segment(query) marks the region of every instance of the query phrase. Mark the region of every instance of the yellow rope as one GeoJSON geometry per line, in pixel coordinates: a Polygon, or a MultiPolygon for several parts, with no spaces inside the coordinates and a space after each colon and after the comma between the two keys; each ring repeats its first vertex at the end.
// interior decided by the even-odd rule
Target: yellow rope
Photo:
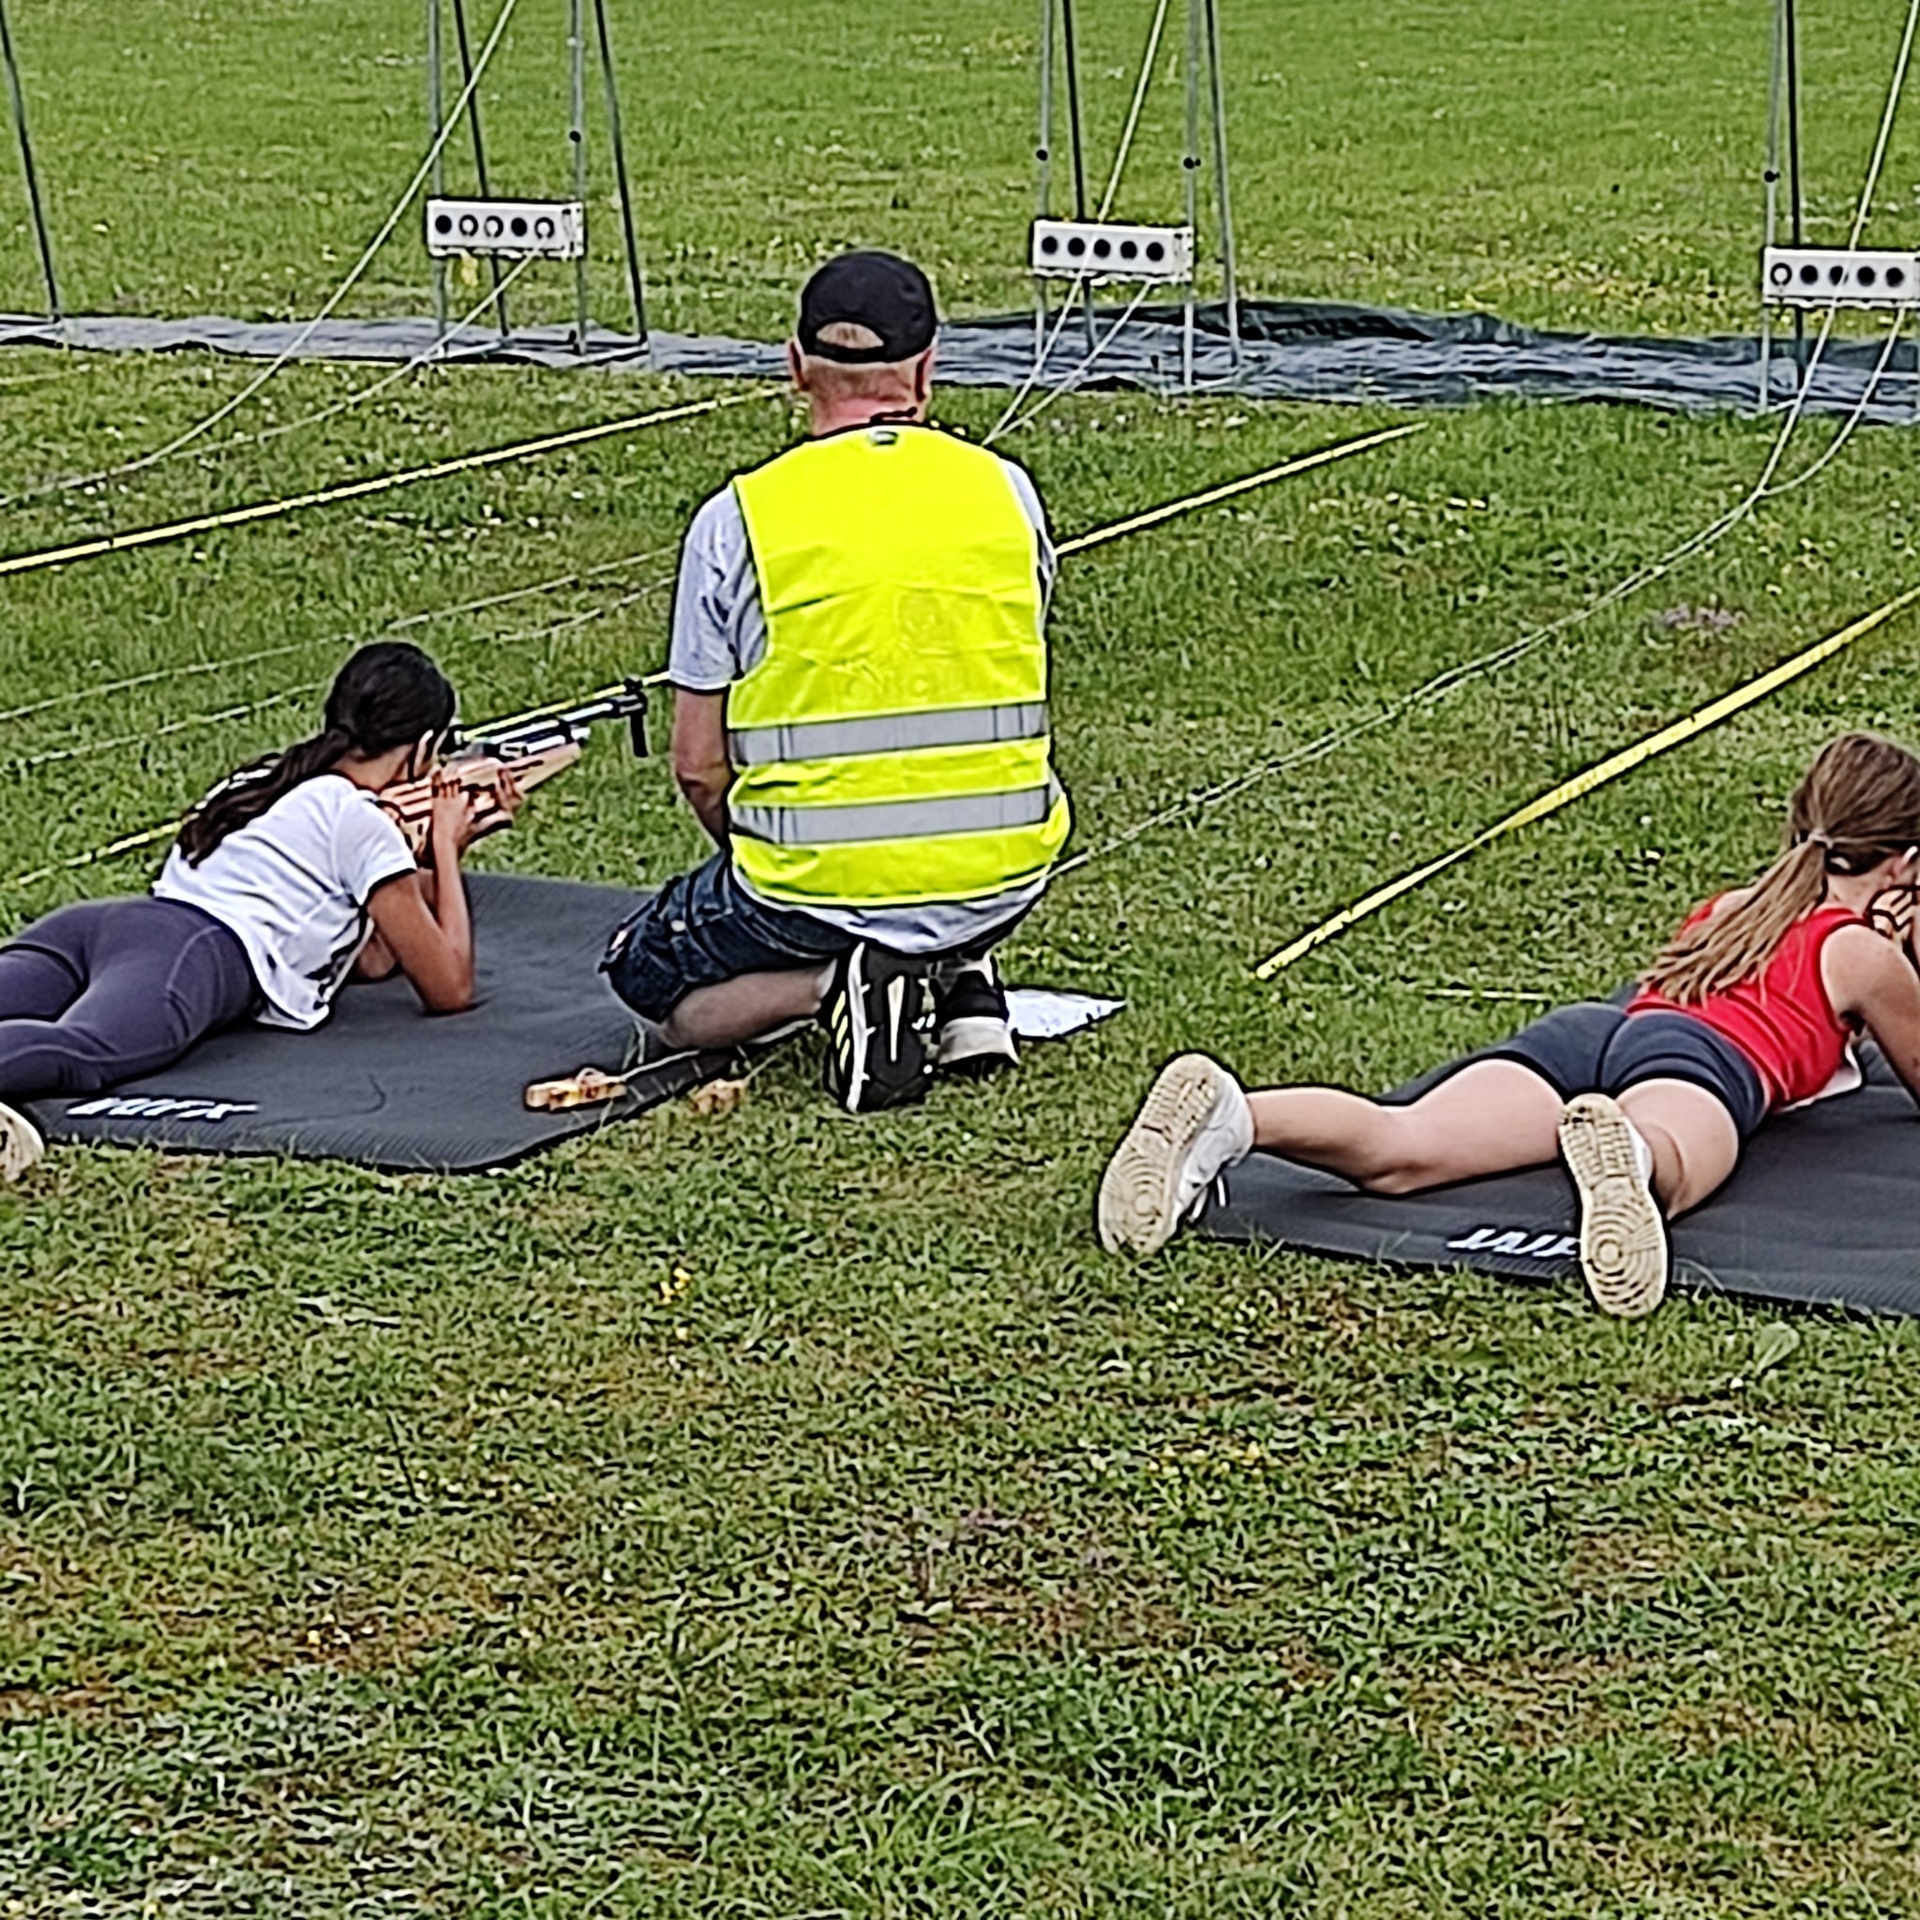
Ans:
{"type": "Polygon", "coordinates": [[[1455,848],[1364,896],[1261,962],[1254,970],[1257,978],[1265,981],[1383,906],[1404,895],[1498,839],[1547,817],[1653,758],[1707,730],[1817,666],[1920,600],[1917,586],[1749,682],[1551,789],[1455,848]]]}
{"type": "Polygon", "coordinates": [[[1177,516],[1228,499],[1298,473],[1322,466],[1405,436],[1425,430],[1426,422],[1405,423],[1302,455],[1265,470],[1152,509],[1061,543],[1055,551],[1064,557],[1150,527],[1177,516]]]}
{"type": "Polygon", "coordinates": [[[490,468],[680,419],[693,417],[758,397],[757,390],[719,396],[528,441],[469,454],[435,464],[146,529],[100,537],[80,543],[0,560],[0,577],[50,569],[109,554],[148,547],[191,536],[264,521],[309,508],[365,497],[417,483],[490,468]]]}

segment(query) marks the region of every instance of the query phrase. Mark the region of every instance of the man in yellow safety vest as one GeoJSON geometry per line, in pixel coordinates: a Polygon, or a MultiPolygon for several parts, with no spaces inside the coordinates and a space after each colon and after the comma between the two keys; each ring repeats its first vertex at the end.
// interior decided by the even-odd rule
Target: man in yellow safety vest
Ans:
{"type": "Polygon", "coordinates": [[[990,950],[1038,900],[1069,830],[1069,805],[1051,767],[1044,615],[1055,563],[1041,506],[1028,475],[999,456],[927,425],[937,323],[931,286],[917,266],[887,253],[855,252],[831,260],[806,284],[788,357],[795,385],[811,405],[811,437],[707,500],[693,520],[682,555],[669,672],[675,691],[672,751],[677,782],[718,851],[697,871],[671,879],[613,938],[605,968],[654,1049],[727,1048],[820,1015],[829,1029],[829,1088],[853,1112],[919,1099],[935,1066],[973,1072],[1014,1061],[1014,1038],[990,950]],[[921,1028],[927,985],[933,997],[930,1045],[921,1028]]]}

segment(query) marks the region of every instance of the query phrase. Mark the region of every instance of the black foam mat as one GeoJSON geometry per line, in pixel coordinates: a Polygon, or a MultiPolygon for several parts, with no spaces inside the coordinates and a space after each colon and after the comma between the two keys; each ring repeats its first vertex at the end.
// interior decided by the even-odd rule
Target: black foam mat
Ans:
{"type": "MultiPolygon", "coordinates": [[[[1866,1083],[1858,1090],[1767,1121],[1751,1139],[1733,1178],[1709,1202],[1673,1225],[1674,1284],[1681,1289],[1892,1316],[1920,1314],[1920,1113],[1875,1049],[1863,1047],[1866,1083]]],[[[1257,1153],[1216,1188],[1199,1226],[1209,1236],[1419,1268],[1471,1270],[1538,1281],[1577,1274],[1575,1189],[1561,1167],[1543,1167],[1400,1198],[1364,1194],[1338,1178],[1257,1153]]],[[[1389,1097],[1408,1098],[1438,1075],[1389,1097]]]]}
{"type": "Polygon", "coordinates": [[[633,1021],[596,969],[610,931],[639,899],[621,890],[553,880],[478,874],[469,877],[480,1002],[465,1014],[430,1019],[404,980],[346,987],[325,1026],[300,1035],[249,1024],[212,1036],[170,1069],[89,1098],[36,1102],[26,1110],[53,1142],[136,1144],[179,1151],[340,1159],[387,1170],[463,1172],[505,1165],[672,1098],[725,1068],[727,1054],[693,1055],[655,1069],[612,1105],[541,1114],[524,1107],[525,1086],[590,1065],[616,1070],[633,1021]]]}

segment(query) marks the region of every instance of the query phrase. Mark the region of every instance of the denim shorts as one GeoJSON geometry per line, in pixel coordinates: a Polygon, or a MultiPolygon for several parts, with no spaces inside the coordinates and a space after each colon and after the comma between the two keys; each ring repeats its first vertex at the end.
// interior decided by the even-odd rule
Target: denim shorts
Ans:
{"type": "Polygon", "coordinates": [[[755,898],[740,884],[727,854],[718,853],[699,869],[670,879],[614,933],[601,966],[618,996],[646,1020],[664,1021],[687,993],[751,973],[820,968],[856,946],[856,938],[808,914],[771,906],[755,898]]]}
{"type": "Polygon", "coordinates": [[[1683,1013],[1659,1011],[1628,1015],[1616,1005],[1586,1002],[1555,1009],[1512,1038],[1473,1057],[1516,1060],[1544,1078],[1564,1100],[1588,1091],[1615,1095],[1648,1080],[1667,1079],[1695,1085],[1717,1097],[1728,1110],[1744,1140],[1768,1113],[1768,1098],[1755,1067],[1732,1042],[1701,1021],[1683,1013]]]}

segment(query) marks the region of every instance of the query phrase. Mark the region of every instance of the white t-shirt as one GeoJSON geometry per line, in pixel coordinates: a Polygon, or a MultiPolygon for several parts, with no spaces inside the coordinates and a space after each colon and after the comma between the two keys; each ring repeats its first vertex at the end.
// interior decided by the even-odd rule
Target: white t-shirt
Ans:
{"type": "Polygon", "coordinates": [[[404,836],[370,793],[339,774],[322,774],[302,782],[253,821],[227,836],[196,868],[175,847],[152,889],[155,898],[192,905],[226,925],[242,943],[264,1003],[256,1018],[263,1024],[306,1031],[322,1023],[370,934],[367,900],[380,884],[416,869],[416,859],[404,836]]]}
{"type": "MultiPolygon", "coordinates": [[[[766,650],[768,635],[749,538],[737,495],[730,485],[708,499],[695,514],[683,547],[674,610],[668,678],[675,687],[698,693],[723,692],[760,662],[766,650]]],[[[986,900],[865,908],[810,906],[805,913],[858,939],[871,939],[908,954],[948,952],[984,938],[1029,908],[1046,889],[1044,876],[986,900]]],[[[1030,477],[1017,463],[1001,460],[1015,496],[1036,533],[1036,575],[1043,608],[1049,598],[1057,564],[1041,501],[1030,477]]]]}

